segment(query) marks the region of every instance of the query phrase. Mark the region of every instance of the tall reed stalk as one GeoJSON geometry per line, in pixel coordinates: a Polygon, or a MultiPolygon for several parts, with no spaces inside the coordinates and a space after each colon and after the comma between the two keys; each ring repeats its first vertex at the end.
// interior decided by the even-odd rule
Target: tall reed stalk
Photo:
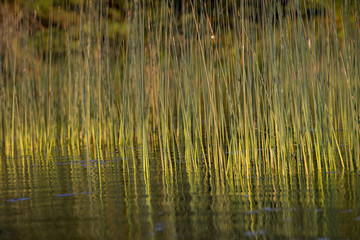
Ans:
{"type": "Polygon", "coordinates": [[[2,3],[0,42],[0,83],[2,152],[7,156],[13,156],[18,151],[51,151],[52,146],[67,144],[75,148],[92,148],[100,162],[104,148],[124,152],[126,146],[142,148],[142,168],[147,179],[151,150],[158,148],[162,170],[167,174],[173,174],[180,164],[185,164],[187,171],[214,171],[220,178],[240,175],[309,174],[315,172],[345,170],[356,171],[360,164],[359,63],[360,39],[359,6],[352,1],[346,1],[339,5],[334,2],[297,0],[289,1],[192,1],[156,1],[150,0],[128,1],[119,13],[105,1],[88,0],[61,4],[50,1],[47,27],[30,25],[42,21],[30,3],[2,3]]]}

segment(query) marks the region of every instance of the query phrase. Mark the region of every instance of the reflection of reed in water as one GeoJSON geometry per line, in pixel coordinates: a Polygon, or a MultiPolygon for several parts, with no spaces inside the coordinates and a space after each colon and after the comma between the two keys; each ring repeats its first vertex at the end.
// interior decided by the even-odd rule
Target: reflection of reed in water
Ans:
{"type": "Polygon", "coordinates": [[[141,147],[134,158],[130,150],[126,155],[126,159],[116,154],[102,153],[104,159],[101,165],[101,183],[96,159],[97,153],[92,153],[89,157],[91,166],[84,165],[84,151],[70,150],[65,149],[53,151],[53,160],[52,167],[44,167],[38,156],[27,159],[34,165],[29,165],[24,161],[18,161],[19,165],[4,170],[5,174],[0,175],[0,194],[7,200],[2,208],[7,211],[7,216],[0,216],[1,221],[5,220],[2,229],[25,229],[19,233],[21,239],[62,236],[76,238],[125,238],[129,239],[160,238],[186,238],[190,239],[218,237],[232,238],[257,237],[275,238],[281,236],[285,238],[317,238],[321,236],[349,238],[357,237],[358,231],[356,224],[359,220],[359,207],[357,197],[360,192],[358,174],[342,171],[311,174],[274,175],[257,176],[254,169],[251,176],[244,177],[238,174],[219,175],[215,169],[208,171],[188,171],[184,163],[172,176],[161,170],[160,160],[149,158],[149,176],[144,175],[141,162],[141,147]],[[28,213],[19,218],[18,211],[28,213]],[[39,227],[44,227],[42,231],[32,231],[39,227]]]}

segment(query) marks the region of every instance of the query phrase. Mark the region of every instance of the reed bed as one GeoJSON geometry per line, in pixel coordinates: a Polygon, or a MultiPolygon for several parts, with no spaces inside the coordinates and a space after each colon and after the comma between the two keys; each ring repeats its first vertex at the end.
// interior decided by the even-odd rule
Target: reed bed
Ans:
{"type": "Polygon", "coordinates": [[[44,22],[44,16],[38,17],[35,10],[25,3],[4,4],[1,11],[0,50],[0,83],[1,131],[3,162],[12,161],[6,157],[29,151],[50,153],[54,145],[68,145],[77,149],[87,145],[101,161],[103,150],[124,152],[126,147],[142,147],[141,164],[147,178],[149,161],[160,161],[162,169],[167,176],[180,169],[178,165],[185,165],[187,171],[214,171],[219,177],[230,176],[305,174],[343,170],[356,171],[360,164],[360,80],[360,38],[359,5],[354,1],[294,1],[182,1],[182,5],[175,1],[137,0],[124,3],[123,11],[115,12],[108,1],[81,1],[49,2],[46,28],[33,24],[44,22]]]}

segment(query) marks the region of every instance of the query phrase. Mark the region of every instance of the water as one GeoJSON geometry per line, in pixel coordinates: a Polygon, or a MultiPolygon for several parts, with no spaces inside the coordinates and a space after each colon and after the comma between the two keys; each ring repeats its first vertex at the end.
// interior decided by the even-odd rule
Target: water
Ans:
{"type": "Polygon", "coordinates": [[[344,172],[319,173],[308,176],[259,177],[253,176],[246,178],[234,174],[224,179],[210,171],[189,172],[181,161],[177,162],[172,175],[165,173],[159,159],[151,158],[149,171],[144,173],[138,151],[133,158],[130,153],[126,158],[115,152],[104,153],[102,161],[86,157],[86,151],[70,151],[60,149],[53,152],[49,160],[37,155],[23,156],[7,160],[7,164],[0,165],[0,239],[360,239],[360,174],[344,172]]]}

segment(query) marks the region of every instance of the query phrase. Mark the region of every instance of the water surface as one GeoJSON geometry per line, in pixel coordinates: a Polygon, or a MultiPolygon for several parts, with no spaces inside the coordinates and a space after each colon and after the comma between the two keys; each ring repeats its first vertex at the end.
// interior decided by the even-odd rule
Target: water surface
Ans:
{"type": "Polygon", "coordinates": [[[2,163],[0,175],[0,239],[358,239],[360,235],[360,174],[348,172],[337,172],[319,173],[308,176],[252,176],[246,179],[236,173],[223,178],[211,171],[189,172],[180,160],[171,174],[164,170],[160,160],[154,157],[149,159],[149,171],[144,172],[140,153],[129,154],[125,157],[116,152],[104,153],[102,159],[88,157],[87,151],[71,151],[57,148],[48,157],[32,155],[19,156],[2,163]]]}

